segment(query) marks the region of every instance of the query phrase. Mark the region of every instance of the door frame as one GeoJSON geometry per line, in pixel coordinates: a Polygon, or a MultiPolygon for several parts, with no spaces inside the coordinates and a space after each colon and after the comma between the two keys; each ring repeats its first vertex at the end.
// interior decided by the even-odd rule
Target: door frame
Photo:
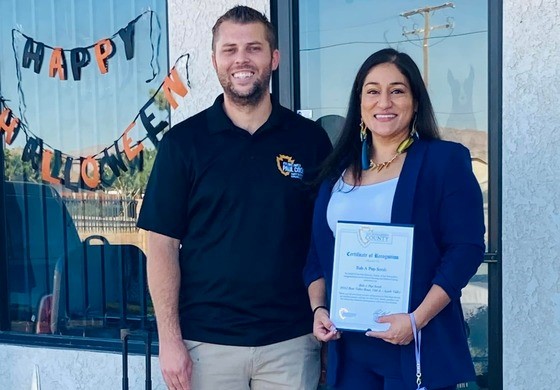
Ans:
{"type": "MultiPolygon", "coordinates": [[[[484,261],[488,267],[488,365],[488,389],[503,390],[502,292],[502,246],[501,210],[502,198],[501,194],[502,140],[502,26],[503,5],[501,1],[488,0],[488,6],[488,157],[489,161],[488,182],[488,243],[484,261]]],[[[275,28],[278,39],[278,47],[282,56],[278,70],[272,77],[272,93],[282,105],[293,110],[300,109],[300,93],[299,32],[299,0],[271,0],[271,20],[275,28]]]]}

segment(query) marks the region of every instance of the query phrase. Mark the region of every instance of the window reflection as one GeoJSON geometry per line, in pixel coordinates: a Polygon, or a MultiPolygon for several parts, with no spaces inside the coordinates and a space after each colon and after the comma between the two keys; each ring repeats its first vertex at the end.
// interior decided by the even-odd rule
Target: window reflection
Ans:
{"type": "MultiPolygon", "coordinates": [[[[135,226],[144,190],[156,152],[150,141],[143,142],[143,171],[137,160],[123,158],[119,176],[106,181],[95,191],[79,188],[79,178],[83,175],[80,158],[103,156],[105,151],[113,155],[126,149],[123,133],[152,96],[168,72],[166,0],[100,0],[95,2],[22,0],[17,2],[0,2],[3,22],[0,26],[2,65],[0,69],[2,108],[9,107],[23,126],[14,142],[4,146],[7,268],[9,318],[12,332],[111,338],[119,338],[121,328],[146,329],[153,321],[153,310],[146,286],[146,238],[135,226]],[[43,63],[39,72],[22,64],[26,42],[45,43],[43,63]],[[51,52],[50,46],[62,47],[66,54],[66,80],[49,76],[51,52]],[[106,57],[107,73],[101,73],[94,46],[99,39],[114,37],[113,55],[106,57]],[[82,66],[80,78],[76,79],[72,66],[71,48],[89,48],[91,58],[82,66]],[[40,140],[43,148],[26,160],[30,139],[40,140]],[[45,180],[45,172],[53,171],[59,163],[56,177],[67,181],[45,180]],[[52,151],[50,166],[45,169],[45,156],[52,151]],[[64,164],[73,159],[72,168],[66,172],[64,164]],[[134,42],[133,52],[124,42],[128,39],[134,42]],[[130,33],[133,24],[132,35],[121,34],[123,28],[130,33]],[[14,28],[21,34],[11,35],[14,28]]],[[[145,113],[154,116],[153,124],[169,120],[169,107],[156,97],[145,113]]],[[[126,133],[133,145],[146,134],[139,124],[126,133]]],[[[100,173],[103,179],[110,176],[111,170],[108,163],[100,173]]],[[[93,176],[91,167],[86,169],[86,175],[93,176]]]]}
{"type": "MultiPolygon", "coordinates": [[[[443,138],[462,143],[470,150],[473,170],[483,192],[486,223],[488,227],[488,58],[488,0],[459,0],[429,4],[420,1],[398,0],[387,2],[356,0],[337,1],[299,0],[300,113],[320,123],[334,142],[341,130],[353,80],[360,64],[372,53],[388,46],[407,53],[413,58],[423,72],[443,138]],[[424,33],[427,22],[430,33],[424,33]]],[[[488,365],[488,266],[483,264],[463,292],[465,323],[469,333],[469,341],[477,375],[476,383],[463,384],[461,388],[486,389],[488,365]]]]}

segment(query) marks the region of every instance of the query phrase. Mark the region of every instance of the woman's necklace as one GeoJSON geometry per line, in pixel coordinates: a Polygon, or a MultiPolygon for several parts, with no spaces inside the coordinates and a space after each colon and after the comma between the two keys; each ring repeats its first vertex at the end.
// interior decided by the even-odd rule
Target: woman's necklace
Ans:
{"type": "Polygon", "coordinates": [[[369,161],[369,166],[366,170],[370,171],[376,170],[378,173],[385,168],[389,167],[389,166],[399,155],[403,153],[411,146],[414,141],[413,135],[411,136],[401,142],[397,148],[396,153],[390,160],[383,162],[379,163],[375,163],[372,158],[369,161]]]}

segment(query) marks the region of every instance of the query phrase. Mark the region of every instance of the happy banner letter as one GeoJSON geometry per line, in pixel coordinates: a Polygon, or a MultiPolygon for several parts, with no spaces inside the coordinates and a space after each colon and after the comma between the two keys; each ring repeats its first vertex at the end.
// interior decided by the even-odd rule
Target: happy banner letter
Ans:
{"type": "Polygon", "coordinates": [[[94,49],[97,62],[99,68],[101,73],[104,74],[108,72],[108,59],[114,54],[115,50],[115,46],[112,40],[108,39],[102,39],[95,44],[94,49]]]}
{"type": "Polygon", "coordinates": [[[63,49],[61,48],[54,48],[51,56],[49,68],[49,77],[55,77],[57,72],[61,80],[66,80],[66,62],[63,49]]]}

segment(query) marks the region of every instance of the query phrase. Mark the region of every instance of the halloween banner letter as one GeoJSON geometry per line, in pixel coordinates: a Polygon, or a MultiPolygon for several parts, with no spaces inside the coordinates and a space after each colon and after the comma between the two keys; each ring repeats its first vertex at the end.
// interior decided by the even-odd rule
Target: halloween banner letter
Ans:
{"type": "Polygon", "coordinates": [[[8,145],[12,144],[15,139],[16,138],[20,128],[19,123],[20,125],[19,119],[14,116],[9,108],[4,108],[0,114],[0,130],[6,134],[5,140],[8,145]]]}
{"type": "MultiPolygon", "coordinates": [[[[49,150],[45,149],[43,153],[42,161],[41,162],[42,180],[48,182],[52,184],[60,184],[62,180],[57,177],[59,171],[51,172],[51,161],[54,153],[49,150]]],[[[60,164],[53,164],[53,168],[56,168],[56,166],[60,167],[60,164]]]]}
{"type": "Polygon", "coordinates": [[[144,147],[142,143],[140,141],[134,149],[131,145],[133,141],[128,135],[129,131],[135,126],[135,122],[132,122],[125,131],[123,135],[123,147],[125,151],[125,153],[129,161],[131,161],[142,151],[144,147]]]}
{"type": "Polygon", "coordinates": [[[64,172],[64,186],[72,191],[77,192],[83,186],[83,182],[81,178],[81,174],[79,174],[77,182],[72,182],[72,176],[73,158],[69,156],[66,157],[64,172]]]}
{"type": "Polygon", "coordinates": [[[152,105],[155,101],[154,97],[151,97],[149,101],[143,106],[139,113],[142,123],[147,133],[148,137],[155,147],[157,148],[159,144],[159,141],[156,136],[168,126],[168,122],[163,120],[158,124],[154,127],[151,122],[156,116],[151,112],[148,116],[146,113],[146,109],[152,105]]]}
{"type": "Polygon", "coordinates": [[[100,178],[99,163],[91,155],[86,158],[81,160],[81,174],[82,180],[86,187],[91,190],[95,190],[98,186],[100,182],[100,178]]]}
{"type": "Polygon", "coordinates": [[[37,171],[39,168],[42,157],[43,151],[43,141],[34,137],[30,137],[27,142],[22,153],[22,161],[27,162],[27,161],[31,162],[33,169],[37,171]]]}
{"type": "Polygon", "coordinates": [[[178,75],[176,69],[172,68],[169,75],[164,79],[163,86],[164,94],[166,99],[174,110],[178,105],[171,92],[172,91],[181,96],[184,97],[188,92],[185,86],[178,75]]]}

